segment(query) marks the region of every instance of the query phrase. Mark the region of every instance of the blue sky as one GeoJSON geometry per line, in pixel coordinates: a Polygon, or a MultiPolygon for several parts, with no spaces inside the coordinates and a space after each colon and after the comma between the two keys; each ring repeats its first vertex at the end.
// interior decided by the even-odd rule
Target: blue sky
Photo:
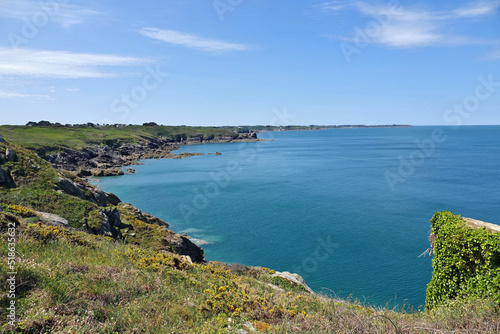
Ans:
{"type": "Polygon", "coordinates": [[[151,121],[163,124],[186,125],[390,124],[397,123],[420,125],[500,124],[500,0],[470,1],[366,1],[202,0],[88,1],[52,0],[1,0],[0,8],[0,124],[23,124],[29,121],[47,120],[64,123],[141,123],[151,121]]]}

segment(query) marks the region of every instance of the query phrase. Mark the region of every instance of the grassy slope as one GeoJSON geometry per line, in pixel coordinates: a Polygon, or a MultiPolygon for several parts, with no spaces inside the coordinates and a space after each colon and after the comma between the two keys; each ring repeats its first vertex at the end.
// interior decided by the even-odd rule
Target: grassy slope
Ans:
{"type": "Polygon", "coordinates": [[[119,128],[115,127],[95,128],[79,128],[24,126],[18,126],[4,125],[0,127],[0,134],[8,141],[13,142],[26,148],[34,150],[45,149],[50,152],[65,149],[81,150],[90,144],[109,144],[121,142],[137,142],[146,139],[153,139],[160,136],[168,137],[183,134],[187,136],[201,135],[230,135],[235,133],[230,130],[222,128],[200,127],[153,126],[149,127],[143,126],[130,126],[119,128]]]}
{"type": "MultiPolygon", "coordinates": [[[[403,333],[427,333],[437,331],[457,331],[454,333],[493,333],[500,329],[500,323],[495,305],[486,303],[468,305],[463,303],[422,313],[397,313],[387,309],[363,307],[354,302],[334,300],[307,294],[301,288],[281,279],[271,278],[272,270],[214,263],[206,265],[189,264],[172,254],[124,244],[102,237],[31,223],[9,213],[0,213],[0,237],[3,243],[7,242],[7,228],[9,221],[16,224],[16,251],[23,256],[16,259],[16,299],[17,331],[29,333],[71,332],[82,333],[227,333],[229,328],[246,328],[249,322],[256,328],[268,333],[346,333],[368,319],[355,333],[394,333],[396,327],[403,333]],[[284,291],[275,290],[268,283],[281,287],[284,291]]],[[[0,289],[7,291],[7,251],[2,247],[0,265],[0,289]]],[[[6,307],[9,300],[3,293],[0,300],[0,319],[6,319],[6,307]]],[[[11,333],[15,330],[3,322],[1,329],[11,333]]]]}

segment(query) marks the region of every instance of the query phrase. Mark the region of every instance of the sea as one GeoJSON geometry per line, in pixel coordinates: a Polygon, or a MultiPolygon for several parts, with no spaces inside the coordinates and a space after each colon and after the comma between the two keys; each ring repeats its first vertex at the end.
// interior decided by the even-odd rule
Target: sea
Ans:
{"type": "Polygon", "coordinates": [[[403,128],[355,128],[306,131],[261,132],[258,136],[261,142],[187,145],[173,153],[194,152],[205,154],[184,159],[144,160],[133,175],[96,178],[97,185],[104,190],[116,194],[123,202],[127,202],[166,221],[175,232],[187,235],[204,249],[206,260],[265,267],[300,274],[315,292],[336,298],[353,299],[365,305],[418,310],[425,304],[425,291],[432,274],[431,258],[426,252],[429,248],[430,221],[434,212],[447,210],[460,215],[500,225],[500,126],[483,126],[439,127],[423,126],[403,128]]]}

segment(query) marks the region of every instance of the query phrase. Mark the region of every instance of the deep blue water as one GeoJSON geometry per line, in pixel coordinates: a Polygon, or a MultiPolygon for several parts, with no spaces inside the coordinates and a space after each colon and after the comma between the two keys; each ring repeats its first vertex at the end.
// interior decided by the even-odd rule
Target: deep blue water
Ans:
{"type": "Polygon", "coordinates": [[[301,274],[312,289],[343,297],[353,297],[373,305],[410,305],[417,307],[424,304],[426,285],[431,277],[431,258],[418,256],[428,248],[429,221],[435,211],[448,210],[463,216],[500,224],[500,126],[475,127],[430,127],[351,129],[263,133],[259,137],[274,140],[257,143],[233,143],[184,146],[179,151],[210,153],[218,151],[223,155],[207,155],[178,160],[149,160],[135,167],[137,174],[99,179],[99,186],[118,195],[124,202],[128,202],[167,221],[174,231],[190,235],[203,245],[207,260],[262,266],[301,274]],[[427,144],[420,149],[416,141],[427,144]]]}

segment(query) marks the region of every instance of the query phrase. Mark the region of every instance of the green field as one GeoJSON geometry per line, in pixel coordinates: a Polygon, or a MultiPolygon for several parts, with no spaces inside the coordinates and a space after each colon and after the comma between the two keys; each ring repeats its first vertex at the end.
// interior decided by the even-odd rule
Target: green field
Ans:
{"type": "Polygon", "coordinates": [[[216,136],[230,136],[235,135],[235,132],[228,128],[206,127],[164,126],[144,126],[136,125],[121,127],[64,127],[42,126],[24,126],[2,125],[0,128],[0,134],[8,141],[35,151],[42,150],[49,152],[67,149],[76,150],[80,150],[90,145],[98,145],[103,144],[112,145],[125,142],[129,143],[133,143],[146,140],[151,140],[160,137],[174,137],[177,135],[183,135],[187,137],[203,135],[206,138],[211,135],[216,136]]]}

